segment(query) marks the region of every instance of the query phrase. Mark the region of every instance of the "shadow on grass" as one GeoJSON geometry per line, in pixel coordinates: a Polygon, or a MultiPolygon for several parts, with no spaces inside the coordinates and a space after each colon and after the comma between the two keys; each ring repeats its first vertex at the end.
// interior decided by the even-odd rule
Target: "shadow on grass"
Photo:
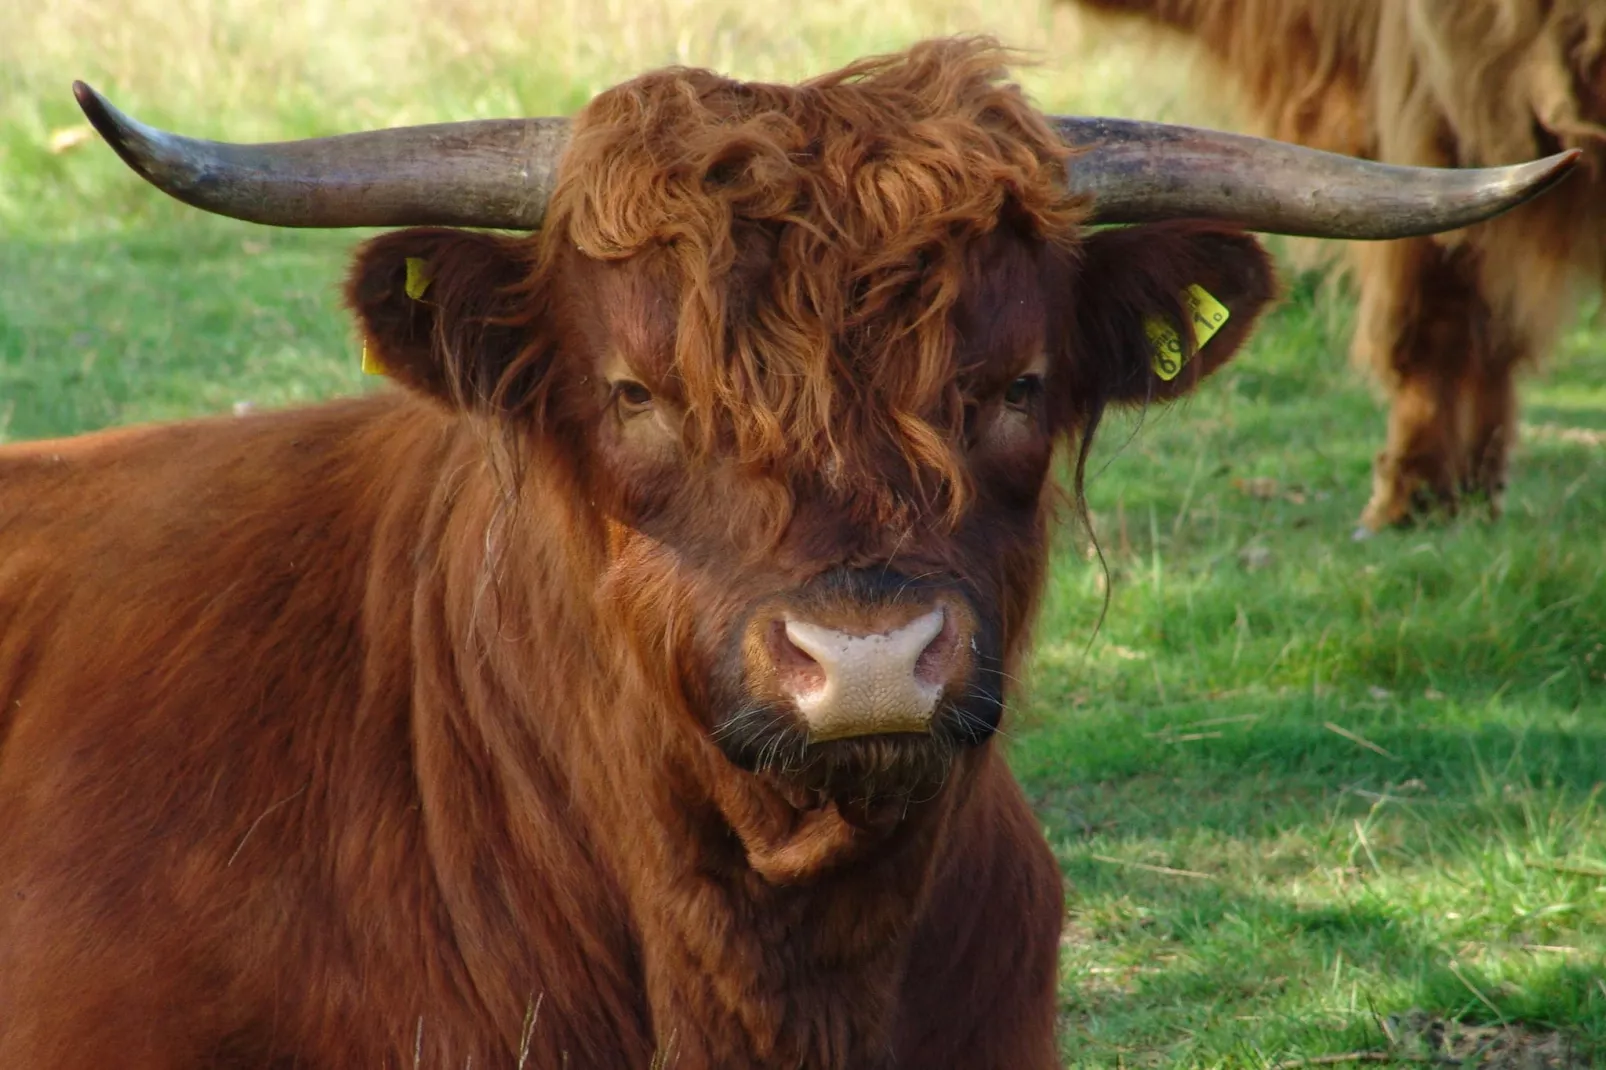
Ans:
{"type": "MultiPolygon", "coordinates": [[[[1112,935],[1081,923],[1074,905],[1063,965],[1062,1036],[1073,1063],[1120,1052],[1126,1065],[1211,1064],[1236,1054],[1247,1065],[1326,1054],[1400,1049],[1406,1041],[1389,1023],[1420,1016],[1431,1021],[1520,1028],[1534,1039],[1554,1037],[1577,1061],[1536,1065],[1589,1066],[1606,1053],[1606,966],[1569,960],[1557,952],[1521,950],[1531,962],[1483,964],[1467,952],[1415,934],[1394,912],[1360,903],[1336,907],[1310,907],[1218,886],[1194,892],[1166,918],[1158,909],[1145,924],[1153,949],[1140,961],[1107,958],[1112,935]],[[1126,1037],[1169,1038],[1169,1045],[1133,1050],[1126,1037]]],[[[1171,899],[1176,894],[1153,885],[1166,877],[1139,873],[1122,878],[1122,900],[1171,899]]],[[[1070,877],[1081,891],[1094,891],[1110,878],[1073,863],[1070,877]]]]}
{"type": "Polygon", "coordinates": [[[1260,719],[1198,731],[1139,717],[1061,717],[1023,729],[1011,754],[1069,877],[1070,911],[1064,958],[1066,1053],[1078,1064],[1256,1066],[1297,1055],[1382,1049],[1389,1043],[1380,1022],[1419,1008],[1431,1018],[1490,1024],[1523,1023],[1538,1035],[1559,1033],[1582,1059],[1606,1055],[1606,822],[1594,807],[1606,778],[1606,725],[1578,726],[1570,709],[1525,707],[1525,724],[1492,723],[1416,703],[1391,725],[1377,720],[1355,735],[1387,756],[1330,729],[1305,701],[1260,702],[1260,719]]]}
{"type": "MultiPolygon", "coordinates": [[[[1423,1033],[1452,1022],[1509,1030],[1524,1046],[1545,1047],[1562,1056],[1555,1061],[1473,1063],[1480,1066],[1588,1067],[1606,1055],[1606,966],[1568,961],[1553,953],[1523,952],[1546,960],[1488,968],[1411,933],[1391,912],[1356,905],[1338,908],[1302,907],[1281,900],[1217,888],[1196,894],[1173,927],[1162,921],[1149,964],[1106,965],[1101,956],[1109,937],[1071,925],[1062,965],[1062,1048],[1071,1065],[1254,1066],[1350,1053],[1395,1051],[1403,1064],[1416,1063],[1423,1033]],[[1255,946],[1229,939],[1235,930],[1255,932],[1255,946]],[[1126,1040],[1138,1036],[1150,1042],[1138,1048],[1126,1040]]],[[[1145,898],[1144,877],[1129,878],[1132,899],[1145,898]]]]}

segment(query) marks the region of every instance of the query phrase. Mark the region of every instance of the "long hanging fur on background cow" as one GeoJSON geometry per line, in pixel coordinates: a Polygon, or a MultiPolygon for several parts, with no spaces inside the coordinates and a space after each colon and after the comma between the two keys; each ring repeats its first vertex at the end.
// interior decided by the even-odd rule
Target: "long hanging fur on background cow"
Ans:
{"type": "Polygon", "coordinates": [[[1056,1065],[1056,956],[1063,901],[1057,865],[991,738],[1045,578],[1055,444],[1081,452],[1106,403],[1148,404],[1184,394],[1237,350],[1274,288],[1261,247],[1231,227],[1169,222],[1088,234],[1086,202],[1065,190],[1066,148],[1002,75],[999,51],[948,41],[792,87],[744,85],[695,70],[650,74],[598,96],[578,119],[544,229],[522,238],[435,228],[385,234],[359,251],[347,292],[376,360],[407,389],[296,411],[113,432],[0,449],[0,1066],[22,1068],[791,1068],[1043,1070],[1056,1065]],[[855,735],[811,739],[790,707],[838,652],[893,646],[925,620],[904,672],[941,695],[926,731],[870,693],[855,735]],[[1157,377],[1145,320],[1186,328],[1179,295],[1196,283],[1222,301],[1231,319],[1174,379],[1157,377]]]}
{"type": "Polygon", "coordinates": [[[1313,146],[1402,164],[1484,167],[1570,147],[1586,151],[1589,167],[1554,194],[1506,216],[1448,236],[1355,247],[1361,298],[1353,355],[1380,378],[1390,397],[1388,440],[1377,458],[1373,494],[1361,519],[1372,530],[1410,518],[1431,506],[1455,507],[1465,494],[1486,495],[1497,511],[1517,426],[1513,373],[1545,355],[1574,311],[1581,290],[1599,286],[1606,271],[1606,5],[1596,0],[1075,0],[1084,7],[1144,17],[1193,37],[1241,89],[1245,104],[1270,134],[1313,146]]]}

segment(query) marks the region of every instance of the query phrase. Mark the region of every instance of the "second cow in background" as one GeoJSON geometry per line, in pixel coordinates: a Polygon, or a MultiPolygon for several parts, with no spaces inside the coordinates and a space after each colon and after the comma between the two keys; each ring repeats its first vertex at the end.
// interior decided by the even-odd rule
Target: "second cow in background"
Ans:
{"type": "Polygon", "coordinates": [[[1075,0],[1084,8],[1135,15],[1190,35],[1238,82],[1255,117],[1274,137],[1396,164],[1487,167],[1575,147],[1588,153],[1587,175],[1508,216],[1455,233],[1354,247],[1361,293],[1353,356],[1377,374],[1391,398],[1387,443],[1376,459],[1373,491],[1361,523],[1373,532],[1439,506],[1452,511],[1468,496],[1485,497],[1498,515],[1517,418],[1513,374],[1551,349],[1584,288],[1606,280],[1606,202],[1601,185],[1606,145],[1606,4],[1593,0],[1075,0]]]}

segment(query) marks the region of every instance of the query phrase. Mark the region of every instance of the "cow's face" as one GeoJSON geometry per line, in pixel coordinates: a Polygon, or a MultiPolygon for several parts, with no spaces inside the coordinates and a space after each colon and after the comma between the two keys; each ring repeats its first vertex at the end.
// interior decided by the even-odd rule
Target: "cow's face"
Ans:
{"type": "MultiPolygon", "coordinates": [[[[490,407],[522,429],[533,453],[576,474],[576,507],[591,515],[608,564],[595,589],[599,605],[623,626],[645,673],[740,767],[775,774],[799,790],[864,798],[932,791],[957,750],[982,743],[995,731],[1043,579],[1051,508],[1050,463],[1060,442],[1078,455],[1103,405],[1170,400],[1229,358],[1272,289],[1267,262],[1252,239],[1200,225],[1163,224],[1095,234],[1069,249],[1003,226],[957,252],[963,284],[941,323],[949,357],[938,368],[912,366],[920,355],[893,340],[882,350],[824,349],[816,355],[829,374],[785,387],[810,392],[829,421],[789,416],[755,432],[741,394],[700,410],[675,355],[685,291],[664,252],[604,261],[571,246],[531,289],[525,244],[450,231],[410,231],[379,239],[366,249],[352,290],[373,344],[393,376],[453,403],[490,407]],[[1228,325],[1169,382],[1154,375],[1146,320],[1178,316],[1178,293],[1199,284],[1230,309],[1228,325]],[[487,306],[504,285],[513,299],[539,304],[541,323],[486,327],[487,306]],[[406,258],[423,259],[433,280],[422,301],[405,296],[406,258]],[[492,384],[522,377],[528,394],[489,400],[492,384]],[[469,312],[462,329],[442,321],[460,303],[469,312]],[[742,435],[773,434],[769,450],[742,435]]],[[[763,292],[783,273],[767,240],[754,238],[723,291],[732,302],[763,292]]],[[[762,348],[750,354],[761,374],[776,372],[762,348]]],[[[738,353],[714,354],[735,367],[738,353]]]]}
{"type": "Polygon", "coordinates": [[[576,367],[566,378],[589,381],[583,404],[592,459],[589,483],[610,533],[611,567],[604,594],[633,632],[636,651],[663,659],[657,677],[682,695],[728,758],[748,770],[773,770],[812,790],[877,795],[929,788],[957,747],[983,742],[994,732],[1002,709],[1005,677],[1040,582],[1044,553],[1045,486],[1056,434],[1050,389],[1050,281],[1069,267],[1041,245],[999,230],[956,252],[959,297],[929,333],[937,352],[922,352],[916,333],[900,339],[795,323],[745,336],[747,323],[786,315],[768,296],[796,282],[770,236],[756,229],[742,236],[737,268],[722,286],[721,300],[742,305],[733,339],[714,354],[675,354],[686,295],[671,253],[655,251],[615,262],[573,256],[557,278],[576,367]],[[697,384],[696,357],[735,369],[745,347],[772,389],[743,389],[735,376],[697,384]],[[733,398],[698,399],[699,391],[732,390],[733,398]]]}
{"type": "Polygon", "coordinates": [[[373,241],[360,256],[350,295],[385,366],[399,379],[453,404],[490,410],[524,435],[533,461],[573,472],[574,507],[590,519],[604,564],[595,596],[647,678],[738,767],[764,774],[806,798],[904,800],[936,789],[955,755],[994,733],[1043,580],[1052,497],[1046,490],[1056,443],[1081,451],[1105,405],[1175,398],[1232,355],[1272,290],[1266,257],[1252,240],[1222,228],[1169,223],[1087,235],[1057,182],[1063,149],[1031,125],[1019,98],[980,83],[975,114],[943,117],[905,135],[842,85],[842,99],[753,101],[753,87],[733,105],[714,79],[693,108],[789,109],[805,151],[752,124],[718,139],[673,110],[688,94],[668,94],[642,133],[641,93],[604,95],[570,147],[572,163],[542,236],[522,241],[440,230],[405,231],[373,241]],[[1183,327],[1181,296],[1200,285],[1230,311],[1226,326],[1172,379],[1154,372],[1150,321],[1183,327]],[[408,259],[431,288],[408,297],[408,259]],[[963,150],[930,150],[947,137],[963,150]]]}

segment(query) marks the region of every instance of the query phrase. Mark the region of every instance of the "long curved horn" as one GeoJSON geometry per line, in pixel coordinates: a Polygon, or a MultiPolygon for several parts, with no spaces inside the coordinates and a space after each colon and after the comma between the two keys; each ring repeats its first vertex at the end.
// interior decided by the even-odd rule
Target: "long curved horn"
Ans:
{"type": "Polygon", "coordinates": [[[1583,155],[1575,149],[1525,164],[1482,169],[1421,168],[1382,164],[1277,141],[1181,126],[1106,118],[1054,117],[1050,122],[1068,144],[1083,148],[1067,165],[1070,187],[1091,196],[1096,223],[1132,223],[1186,217],[1233,222],[1253,231],[1311,237],[1376,240],[1400,238],[1452,230],[1491,218],[1544,192],[1570,173],[1583,155]]]}
{"type": "MultiPolygon", "coordinates": [[[[137,173],[170,195],[207,211],[260,223],[298,227],[445,225],[535,229],[543,219],[570,126],[564,118],[488,120],[391,129],[284,143],[239,145],[185,138],[131,120],[81,81],[73,92],[91,123],[137,173]]],[[[1067,167],[1071,188],[1092,196],[1096,223],[1130,223],[1182,217],[1217,219],[1268,233],[1352,239],[1400,238],[1458,228],[1491,217],[1543,192],[1571,171],[1581,155],[1576,149],[1528,164],[1486,169],[1442,169],[1390,166],[1253,137],[1126,120],[1056,116],[1051,121],[1066,142],[1081,149],[1067,167]]]]}
{"type": "Polygon", "coordinates": [[[122,113],[82,81],[73,83],[74,94],[91,124],[137,174],[171,196],[209,212],[275,226],[329,228],[369,226],[442,225],[534,229],[540,225],[556,181],[557,163],[568,137],[569,121],[561,118],[483,120],[389,129],[288,142],[242,145],[188,138],[157,130],[122,113]]]}

